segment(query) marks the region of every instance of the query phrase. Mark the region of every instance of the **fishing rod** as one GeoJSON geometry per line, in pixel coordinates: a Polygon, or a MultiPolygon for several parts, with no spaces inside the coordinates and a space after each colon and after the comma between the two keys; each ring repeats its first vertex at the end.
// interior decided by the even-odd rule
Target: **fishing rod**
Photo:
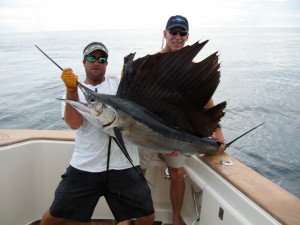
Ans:
{"type": "Polygon", "coordinates": [[[260,124],[244,133],[233,140],[225,145],[225,150],[227,148],[233,143],[245,135],[257,128],[264,124],[265,123],[262,123],[260,124]]]}
{"type": "Polygon", "coordinates": [[[60,69],[63,70],[63,68],[61,67],[51,58],[43,51],[36,45],[34,46],[40,51],[50,60],[60,69]]]}

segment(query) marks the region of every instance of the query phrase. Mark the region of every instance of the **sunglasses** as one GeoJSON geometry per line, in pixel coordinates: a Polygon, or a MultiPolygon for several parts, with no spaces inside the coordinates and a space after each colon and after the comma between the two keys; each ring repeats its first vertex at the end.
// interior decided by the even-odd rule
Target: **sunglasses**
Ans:
{"type": "Polygon", "coordinates": [[[98,57],[98,58],[94,56],[89,56],[89,55],[84,58],[90,63],[92,63],[96,62],[97,59],[99,63],[106,63],[107,61],[107,57],[103,57],[103,56],[98,57]]]}
{"type": "Polygon", "coordinates": [[[187,35],[188,33],[188,31],[182,31],[172,30],[168,30],[169,34],[173,36],[177,35],[179,32],[180,37],[181,35],[182,37],[187,35]]]}

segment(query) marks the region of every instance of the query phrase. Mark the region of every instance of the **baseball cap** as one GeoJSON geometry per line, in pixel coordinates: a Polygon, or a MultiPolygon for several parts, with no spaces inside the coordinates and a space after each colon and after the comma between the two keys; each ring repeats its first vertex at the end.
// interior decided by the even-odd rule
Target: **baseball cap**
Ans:
{"type": "Polygon", "coordinates": [[[93,42],[89,44],[84,48],[83,53],[83,55],[84,57],[88,55],[89,54],[94,51],[99,50],[103,51],[106,55],[108,58],[108,51],[105,45],[100,42],[93,42]]]}
{"type": "Polygon", "coordinates": [[[169,30],[175,27],[181,27],[188,32],[189,28],[188,20],[184,17],[180,15],[175,15],[177,16],[171,16],[168,21],[166,27],[167,30],[169,30]]]}

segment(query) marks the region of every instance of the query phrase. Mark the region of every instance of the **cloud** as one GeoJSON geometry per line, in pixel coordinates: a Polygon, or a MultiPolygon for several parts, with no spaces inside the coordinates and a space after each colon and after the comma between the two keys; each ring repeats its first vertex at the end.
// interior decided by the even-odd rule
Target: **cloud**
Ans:
{"type": "Polygon", "coordinates": [[[0,26],[1,32],[64,30],[83,30],[133,28],[159,28],[163,29],[168,18],[173,15],[180,14],[187,17],[190,23],[190,27],[244,27],[267,26],[300,26],[300,14],[299,10],[300,4],[295,0],[267,0],[263,1],[253,0],[234,0],[230,1],[218,0],[212,0],[208,1],[200,0],[185,0],[184,2],[177,0],[153,0],[149,1],[133,0],[112,0],[104,2],[96,0],[42,0],[5,0],[0,2],[0,26]]]}

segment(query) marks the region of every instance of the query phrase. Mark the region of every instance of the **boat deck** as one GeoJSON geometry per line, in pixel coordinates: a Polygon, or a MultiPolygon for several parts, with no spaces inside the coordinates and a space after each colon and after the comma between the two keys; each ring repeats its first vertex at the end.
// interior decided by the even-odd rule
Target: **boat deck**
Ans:
{"type": "MultiPolygon", "coordinates": [[[[81,222],[69,221],[65,224],[68,225],[117,225],[117,222],[116,221],[111,219],[105,220],[98,220],[94,219],[89,222],[81,222]]],[[[40,225],[40,220],[36,221],[28,225],[40,225]]],[[[133,224],[135,223],[130,223],[133,224]]]]}
{"type": "MultiPolygon", "coordinates": [[[[68,225],[117,225],[117,222],[115,220],[109,219],[106,220],[102,219],[93,219],[89,222],[81,222],[69,221],[65,224],[68,225]]],[[[40,220],[38,220],[28,225],[40,225],[40,220]]],[[[156,221],[152,224],[155,225],[162,225],[162,222],[158,221],[156,221]]],[[[130,225],[134,225],[134,221],[131,221],[130,225]]]]}

